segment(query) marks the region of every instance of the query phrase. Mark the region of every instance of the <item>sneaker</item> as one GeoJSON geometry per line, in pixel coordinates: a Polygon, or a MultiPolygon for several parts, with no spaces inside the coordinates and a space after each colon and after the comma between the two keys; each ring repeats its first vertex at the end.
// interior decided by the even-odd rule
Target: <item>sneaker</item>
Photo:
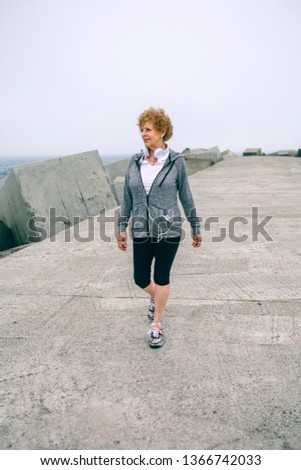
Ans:
{"type": "Polygon", "coordinates": [[[148,312],[148,320],[152,322],[154,319],[155,303],[154,299],[151,298],[149,303],[148,312]]]}
{"type": "Polygon", "coordinates": [[[164,334],[162,329],[161,326],[159,330],[159,328],[155,326],[151,326],[147,334],[148,338],[148,343],[150,347],[154,348],[163,346],[164,342],[164,334]]]}

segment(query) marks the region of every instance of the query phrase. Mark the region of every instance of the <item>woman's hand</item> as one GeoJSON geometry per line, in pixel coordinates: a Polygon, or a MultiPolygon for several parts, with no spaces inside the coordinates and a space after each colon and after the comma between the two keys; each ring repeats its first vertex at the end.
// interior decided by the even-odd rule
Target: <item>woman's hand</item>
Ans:
{"type": "Polygon", "coordinates": [[[193,242],[192,245],[194,248],[198,248],[201,247],[202,240],[202,236],[199,234],[194,234],[196,235],[192,235],[193,242]]]}
{"type": "Polygon", "coordinates": [[[117,238],[118,246],[119,249],[123,251],[126,251],[127,247],[127,233],[125,232],[119,232],[119,234],[117,238]]]}

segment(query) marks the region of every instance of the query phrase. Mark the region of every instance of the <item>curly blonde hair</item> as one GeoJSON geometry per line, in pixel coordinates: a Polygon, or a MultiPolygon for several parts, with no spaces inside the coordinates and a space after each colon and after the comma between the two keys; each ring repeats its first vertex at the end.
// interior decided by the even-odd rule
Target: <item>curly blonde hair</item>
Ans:
{"type": "Polygon", "coordinates": [[[163,138],[164,142],[168,140],[172,137],[173,133],[173,126],[170,119],[168,115],[166,115],[164,109],[160,108],[155,108],[151,107],[139,115],[138,122],[139,130],[146,123],[144,122],[150,121],[153,125],[156,130],[160,132],[165,131],[163,138]]]}

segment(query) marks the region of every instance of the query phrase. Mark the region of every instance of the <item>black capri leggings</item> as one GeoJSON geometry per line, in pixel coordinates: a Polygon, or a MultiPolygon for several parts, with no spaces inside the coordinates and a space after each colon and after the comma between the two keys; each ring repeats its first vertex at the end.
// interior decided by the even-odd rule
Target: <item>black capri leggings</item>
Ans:
{"type": "Polygon", "coordinates": [[[149,285],[151,281],[151,265],[153,258],[155,258],[154,271],[154,283],[160,285],[167,285],[170,281],[170,272],[180,241],[180,235],[179,237],[169,238],[158,241],[154,238],[133,238],[133,251],[134,273],[134,280],[137,285],[143,289],[149,285]]]}

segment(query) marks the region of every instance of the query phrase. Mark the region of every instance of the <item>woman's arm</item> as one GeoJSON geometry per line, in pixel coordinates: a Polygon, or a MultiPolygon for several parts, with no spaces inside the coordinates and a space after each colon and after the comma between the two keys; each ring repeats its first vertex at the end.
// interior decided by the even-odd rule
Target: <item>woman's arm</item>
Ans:
{"type": "Polygon", "coordinates": [[[119,232],[126,232],[126,231],[131,213],[132,209],[132,195],[131,190],[129,184],[129,170],[127,170],[127,172],[125,176],[125,180],[123,192],[123,197],[120,208],[120,214],[118,220],[119,232]]]}
{"type": "Polygon", "coordinates": [[[122,251],[126,251],[127,245],[127,234],[126,230],[128,225],[132,209],[132,195],[131,190],[129,184],[129,166],[125,176],[125,180],[123,192],[123,198],[121,203],[120,212],[118,220],[119,233],[117,238],[118,246],[122,251]]]}
{"type": "Polygon", "coordinates": [[[189,185],[187,172],[186,165],[184,158],[179,158],[177,161],[178,165],[178,169],[177,186],[180,200],[182,205],[187,219],[191,226],[192,231],[192,235],[200,235],[201,231],[200,226],[200,220],[197,214],[192,194],[189,185]]]}

